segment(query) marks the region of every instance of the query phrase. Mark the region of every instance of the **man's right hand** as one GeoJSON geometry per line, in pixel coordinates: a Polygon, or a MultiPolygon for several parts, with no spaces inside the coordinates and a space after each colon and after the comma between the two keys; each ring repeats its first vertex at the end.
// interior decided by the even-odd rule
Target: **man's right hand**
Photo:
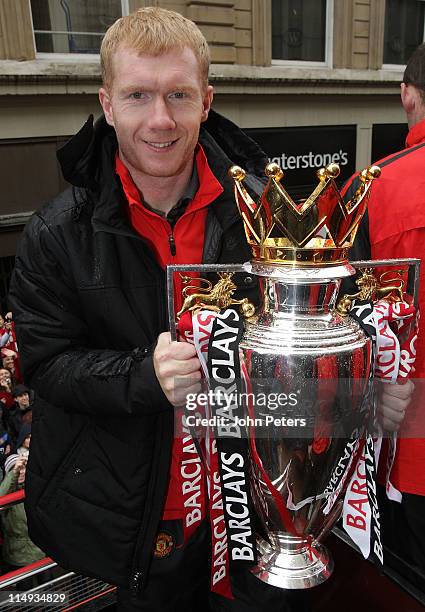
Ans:
{"type": "Polygon", "coordinates": [[[173,406],[178,407],[184,405],[186,401],[186,397],[188,393],[198,393],[201,387],[200,382],[201,378],[201,374],[200,370],[201,366],[197,356],[195,347],[191,344],[186,342],[172,342],[171,337],[169,332],[164,332],[159,335],[156,347],[153,356],[153,363],[155,372],[162,389],[167,398],[173,406]]]}

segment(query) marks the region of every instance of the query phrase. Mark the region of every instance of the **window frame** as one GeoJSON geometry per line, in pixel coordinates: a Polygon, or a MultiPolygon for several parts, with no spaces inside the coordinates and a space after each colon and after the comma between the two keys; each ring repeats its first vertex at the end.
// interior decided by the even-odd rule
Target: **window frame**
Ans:
{"type": "MultiPolygon", "coordinates": [[[[404,73],[405,67],[406,69],[406,64],[394,64],[384,63],[384,60],[382,64],[382,69],[388,71],[398,71],[402,70],[404,73]]],[[[425,11],[424,13],[424,23],[422,37],[422,42],[425,42],[425,11]]],[[[384,13],[384,26],[383,43],[382,41],[383,46],[384,46],[385,36],[385,11],[384,13]]],[[[425,2],[425,0],[419,0],[417,1],[424,2],[425,2]]],[[[384,53],[384,48],[382,52],[384,53]]],[[[386,9],[386,4],[385,7],[386,9]]]]}
{"type": "MultiPolygon", "coordinates": [[[[287,60],[271,58],[271,66],[292,66],[318,68],[325,68],[323,67],[332,68],[333,66],[333,41],[334,19],[334,4],[335,0],[326,0],[326,20],[325,43],[325,61],[319,61],[287,60]]],[[[270,37],[271,35],[271,23],[270,25],[270,37]]]]}
{"type": "MultiPolygon", "coordinates": [[[[33,41],[36,59],[45,60],[67,61],[84,60],[89,62],[98,61],[99,57],[99,53],[76,53],[38,52],[36,45],[35,34],[40,31],[34,29],[34,26],[31,12],[31,20],[33,37],[33,41]]],[[[128,15],[130,11],[129,0],[121,0],[121,8],[122,16],[128,15]]],[[[55,33],[55,31],[51,29],[50,33],[55,33]]],[[[31,11],[31,4],[29,1],[30,11],[31,11]]],[[[90,35],[90,33],[83,33],[86,34],[90,35]]]]}

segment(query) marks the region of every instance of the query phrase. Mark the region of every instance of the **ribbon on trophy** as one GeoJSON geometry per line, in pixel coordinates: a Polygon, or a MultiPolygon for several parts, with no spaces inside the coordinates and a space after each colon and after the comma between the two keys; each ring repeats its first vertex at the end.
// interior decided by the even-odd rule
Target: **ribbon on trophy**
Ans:
{"type": "MultiPolygon", "coordinates": [[[[383,299],[376,302],[368,301],[354,301],[350,311],[350,316],[355,319],[372,339],[374,368],[373,375],[384,383],[395,383],[404,380],[411,374],[416,354],[415,346],[417,334],[417,320],[416,311],[408,296],[403,296],[403,301],[393,302],[383,299]]],[[[383,565],[383,550],[380,529],[380,517],[376,489],[376,474],[383,440],[381,432],[374,436],[370,432],[366,437],[364,448],[357,462],[346,492],[343,508],[343,528],[360,549],[365,558],[372,557],[378,565],[383,565]]],[[[391,473],[396,453],[397,434],[393,433],[388,438],[388,450],[385,474],[385,485],[387,497],[394,501],[401,502],[402,495],[391,482],[391,473]]],[[[371,416],[376,419],[376,394],[372,394],[373,411],[371,416]]]]}
{"type": "Polygon", "coordinates": [[[185,313],[178,323],[180,337],[194,344],[210,389],[209,404],[204,406],[207,416],[218,424],[205,430],[205,448],[204,465],[207,474],[208,492],[208,509],[211,531],[212,554],[211,571],[211,590],[228,598],[233,598],[230,579],[231,569],[241,565],[251,565],[256,562],[256,548],[251,497],[248,479],[248,442],[238,423],[240,380],[239,344],[243,331],[242,316],[234,309],[229,308],[221,312],[202,310],[195,313],[185,313]]]}
{"type": "Polygon", "coordinates": [[[243,408],[239,400],[241,375],[239,353],[239,343],[243,333],[243,318],[235,309],[227,309],[218,314],[213,323],[208,354],[209,385],[214,394],[215,400],[212,405],[212,417],[221,417],[222,421],[215,428],[218,465],[221,479],[223,500],[223,509],[228,537],[229,561],[231,565],[246,564],[252,565],[256,560],[255,536],[252,519],[252,504],[250,496],[248,458],[248,441],[237,418],[243,416],[243,408]]]}
{"type": "MultiPolygon", "coordinates": [[[[168,510],[168,519],[181,519],[181,507],[183,510],[183,522],[184,542],[187,542],[205,518],[207,514],[206,501],[206,483],[204,466],[202,460],[204,452],[199,440],[193,434],[193,429],[187,425],[186,420],[187,407],[175,409],[175,432],[172,451],[173,457],[172,467],[174,465],[173,479],[176,485],[173,495],[179,509],[173,511],[168,510]],[[180,461],[173,462],[177,456],[180,461]]],[[[180,328],[182,335],[186,341],[193,343],[193,333],[190,325],[188,325],[189,319],[184,319],[180,328]]]]}

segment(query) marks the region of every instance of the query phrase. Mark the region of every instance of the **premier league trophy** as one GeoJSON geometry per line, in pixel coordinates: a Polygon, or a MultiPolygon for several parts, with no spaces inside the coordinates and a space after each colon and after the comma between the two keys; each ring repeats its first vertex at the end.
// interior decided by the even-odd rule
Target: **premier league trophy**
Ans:
{"type": "MultiPolygon", "coordinates": [[[[254,510],[258,557],[251,571],[262,581],[281,588],[298,589],[318,585],[329,577],[334,563],[321,541],[341,514],[345,493],[360,456],[366,456],[366,474],[368,458],[365,444],[366,430],[373,404],[370,383],[373,366],[373,348],[371,338],[354,318],[348,314],[355,299],[365,300],[375,298],[379,287],[380,295],[399,299],[400,284],[378,285],[373,274],[363,273],[357,284],[359,291],[336,302],[342,280],[356,272],[348,262],[348,253],[367,205],[369,189],[381,170],[374,165],[360,173],[358,189],[349,201],[344,202],[334,182],[340,171],[335,163],[318,172],[319,184],[307,200],[296,205],[281,184],[283,173],[277,163],[266,166],[268,181],[262,194],[252,195],[244,185],[245,171],[235,165],[229,172],[235,184],[235,196],[254,258],[242,267],[221,266],[220,281],[213,287],[211,281],[188,282],[179,316],[200,312],[219,313],[222,335],[230,328],[232,317],[225,319],[222,311],[233,307],[243,321],[243,334],[238,336],[236,353],[229,363],[239,360],[245,400],[234,406],[231,418],[234,423],[238,412],[246,419],[247,466],[240,458],[238,465],[249,478],[249,493],[254,510]],[[237,300],[232,297],[236,289],[230,274],[237,268],[258,279],[260,306],[256,309],[245,299],[237,300]],[[260,394],[266,402],[256,401],[260,394]]],[[[242,504],[243,486],[233,483],[233,498],[223,493],[223,507],[231,510],[233,516],[245,516],[242,504]]],[[[238,456],[237,449],[222,456],[227,460],[221,482],[223,490],[231,477],[229,457],[238,456]]],[[[238,521],[226,517],[228,540],[244,541],[240,531],[236,537],[232,532],[238,521]]],[[[201,270],[215,266],[173,266],[169,271],[169,278],[180,270],[201,270]]],[[[214,427],[217,443],[231,431],[232,427],[214,427]]],[[[229,335],[219,346],[228,354],[233,340],[229,335]]],[[[246,535],[245,546],[239,549],[239,557],[249,553],[249,539],[246,535]]],[[[226,363],[216,358],[218,364],[226,363]]]]}
{"type": "Polygon", "coordinates": [[[262,302],[255,321],[247,321],[240,346],[248,371],[248,377],[261,389],[261,379],[278,378],[281,389],[298,393],[295,414],[303,414],[303,406],[309,398],[314,429],[308,440],[280,436],[274,427],[265,428],[266,436],[254,441],[256,460],[251,463],[254,491],[253,500],[270,543],[263,543],[263,552],[254,573],[265,582],[286,588],[304,588],[319,584],[329,576],[332,569],[332,559],[320,542],[340,514],[345,480],[359,452],[359,439],[351,436],[364,430],[370,406],[363,403],[371,373],[371,340],[356,321],[339,313],[335,307],[341,280],[355,273],[347,258],[360,221],[366,209],[368,192],[372,182],[381,172],[374,166],[362,172],[359,190],[347,204],[343,202],[334,181],[340,171],[335,163],[319,172],[319,185],[304,203],[296,205],[280,183],[283,173],[275,163],[265,169],[270,181],[257,204],[243,186],[244,171],[236,166],[230,170],[236,184],[236,197],[254,257],[250,265],[250,272],[258,277],[262,302]],[[341,383],[355,386],[351,398],[341,383]],[[339,405],[335,408],[337,393],[339,405]]]}

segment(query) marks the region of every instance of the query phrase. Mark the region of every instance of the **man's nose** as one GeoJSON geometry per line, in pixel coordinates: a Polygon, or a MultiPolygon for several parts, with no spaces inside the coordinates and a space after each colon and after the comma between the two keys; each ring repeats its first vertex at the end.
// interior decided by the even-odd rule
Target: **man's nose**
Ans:
{"type": "Polygon", "coordinates": [[[176,125],[173,115],[169,106],[166,100],[159,95],[154,101],[153,107],[151,107],[151,112],[149,116],[149,125],[150,129],[163,130],[167,130],[174,129],[176,125]]]}

